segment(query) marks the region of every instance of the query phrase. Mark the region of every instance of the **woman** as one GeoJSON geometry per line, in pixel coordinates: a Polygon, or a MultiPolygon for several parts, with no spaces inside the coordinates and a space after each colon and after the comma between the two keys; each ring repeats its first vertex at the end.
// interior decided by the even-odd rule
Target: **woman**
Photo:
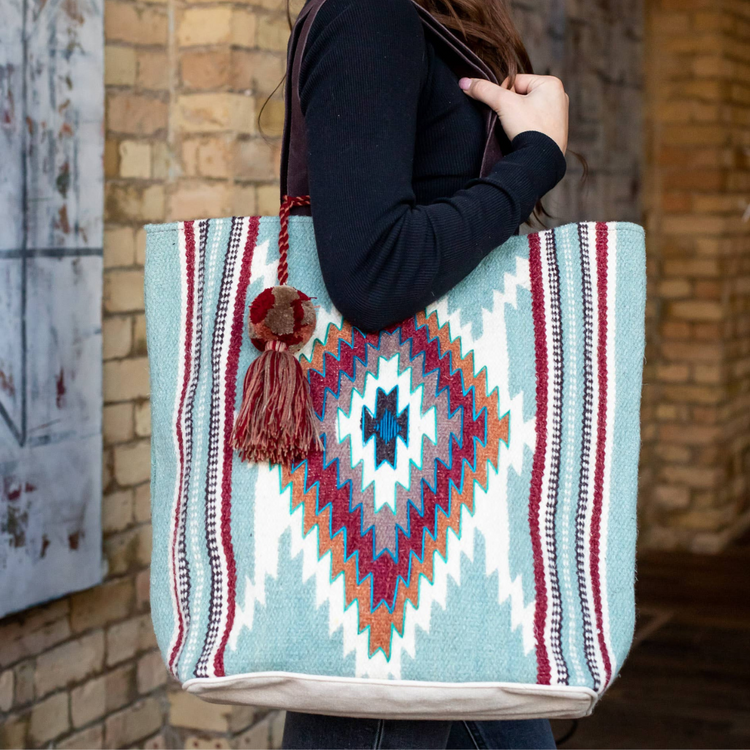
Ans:
{"type": "MultiPolygon", "coordinates": [[[[459,79],[425,36],[419,15],[411,0],[326,0],[311,29],[300,74],[300,96],[307,130],[309,180],[315,232],[324,280],[334,303],[347,319],[364,330],[378,330],[411,316],[448,291],[476,267],[481,259],[508,239],[531,214],[539,199],[561,180],[565,172],[568,98],[559,79],[531,75],[530,62],[502,0],[418,0],[426,9],[464,38],[504,84],[504,88],[482,80],[459,79]],[[509,143],[505,156],[485,178],[478,178],[486,138],[483,105],[495,108],[509,143]]],[[[283,741],[286,748],[436,748],[440,747],[529,748],[555,747],[547,720],[503,722],[393,721],[336,718],[289,713],[283,741]]]]}

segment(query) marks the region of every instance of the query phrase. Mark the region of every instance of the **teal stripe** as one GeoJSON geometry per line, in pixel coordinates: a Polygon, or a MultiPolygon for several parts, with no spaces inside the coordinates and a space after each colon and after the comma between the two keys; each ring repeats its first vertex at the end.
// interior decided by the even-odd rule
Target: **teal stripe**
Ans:
{"type": "Polygon", "coordinates": [[[615,349],[616,394],[607,551],[607,591],[610,619],[611,641],[619,669],[627,655],[633,637],[635,614],[634,589],[635,568],[637,479],[640,442],[640,406],[643,359],[645,347],[645,246],[643,229],[634,224],[618,224],[617,229],[617,283],[615,349]]]}
{"type": "Polygon", "coordinates": [[[169,563],[171,532],[171,514],[179,468],[174,446],[173,433],[174,404],[176,398],[180,332],[181,287],[177,225],[173,223],[149,238],[145,264],[145,302],[148,310],[159,312],[146,317],[150,375],[150,392],[155,395],[151,404],[152,431],[151,444],[151,493],[153,546],[151,564],[151,597],[153,622],[158,644],[163,654],[167,655],[176,621],[169,575],[169,563]]]}

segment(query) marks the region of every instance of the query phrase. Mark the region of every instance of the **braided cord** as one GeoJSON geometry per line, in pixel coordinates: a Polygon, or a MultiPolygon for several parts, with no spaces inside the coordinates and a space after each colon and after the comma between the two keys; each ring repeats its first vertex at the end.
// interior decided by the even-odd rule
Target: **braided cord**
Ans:
{"type": "Polygon", "coordinates": [[[288,281],[288,263],[289,241],[289,218],[292,208],[306,206],[310,205],[310,195],[306,196],[284,196],[279,214],[280,218],[280,228],[278,244],[279,248],[279,256],[278,277],[280,285],[286,285],[288,281]]]}

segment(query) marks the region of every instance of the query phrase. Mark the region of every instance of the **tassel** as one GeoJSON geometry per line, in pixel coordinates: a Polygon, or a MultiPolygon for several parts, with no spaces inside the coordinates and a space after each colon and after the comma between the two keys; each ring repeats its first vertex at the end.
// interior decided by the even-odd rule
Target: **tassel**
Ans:
{"type": "Polygon", "coordinates": [[[305,459],[311,451],[322,449],[317,427],[318,421],[314,411],[307,378],[293,352],[301,349],[314,332],[316,317],[312,299],[290,286],[283,285],[264,290],[252,303],[249,318],[250,336],[254,344],[263,353],[249,367],[244,380],[242,404],[232,434],[232,445],[243,461],[289,464],[305,459]]]}
{"type": "Polygon", "coordinates": [[[323,450],[318,433],[318,421],[314,411],[308,382],[300,364],[294,356],[314,334],[316,315],[311,297],[288,285],[289,219],[291,208],[310,205],[309,196],[284,196],[280,211],[278,286],[265,289],[251,304],[249,315],[249,331],[251,340],[263,354],[250,365],[245,377],[242,403],[232,434],[232,445],[243,461],[289,464],[304,460],[313,450],[323,450]]]}
{"type": "Polygon", "coordinates": [[[273,341],[268,343],[264,352],[248,369],[244,381],[242,405],[234,428],[233,445],[243,461],[267,461],[280,464],[291,464],[303,459],[313,450],[321,448],[308,382],[300,364],[283,342],[273,341]]]}

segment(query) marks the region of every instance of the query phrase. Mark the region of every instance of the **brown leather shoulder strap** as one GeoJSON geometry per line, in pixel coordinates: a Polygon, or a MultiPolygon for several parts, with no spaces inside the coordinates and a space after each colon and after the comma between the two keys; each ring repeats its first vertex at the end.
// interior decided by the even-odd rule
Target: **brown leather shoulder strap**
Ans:
{"type": "Polygon", "coordinates": [[[290,35],[287,53],[287,79],[285,89],[285,116],[282,146],[280,185],[282,202],[285,195],[300,196],[309,194],[307,170],[307,140],[299,93],[299,80],[303,56],[310,30],[317,15],[326,0],[309,0],[299,15],[290,35]]]}
{"type": "MultiPolygon", "coordinates": [[[[299,93],[299,84],[301,65],[309,34],[317,14],[326,0],[308,0],[296,21],[289,40],[288,51],[287,80],[285,90],[285,119],[281,160],[281,197],[309,195],[309,188],[307,166],[307,140],[299,93]]],[[[486,78],[497,83],[494,73],[467,45],[416,2],[412,0],[419,14],[427,34],[457,75],[462,76],[486,78]]],[[[480,176],[485,176],[502,156],[496,113],[486,108],[487,136],[480,176]]]]}

